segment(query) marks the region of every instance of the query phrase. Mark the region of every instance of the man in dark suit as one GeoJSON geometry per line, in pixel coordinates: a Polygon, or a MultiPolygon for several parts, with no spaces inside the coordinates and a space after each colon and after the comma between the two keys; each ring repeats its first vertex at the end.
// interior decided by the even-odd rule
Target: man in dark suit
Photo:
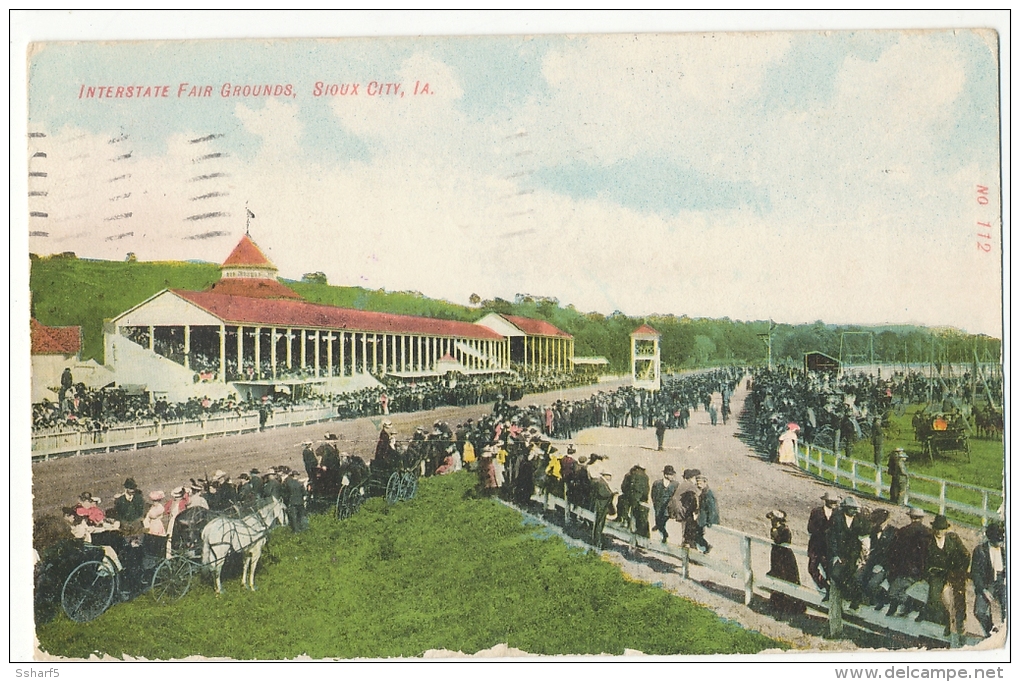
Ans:
{"type": "Polygon", "coordinates": [[[625,476],[621,485],[621,493],[618,503],[618,518],[621,524],[627,524],[629,520],[633,520],[633,529],[636,535],[643,537],[650,537],[648,522],[648,509],[647,505],[650,487],[648,476],[643,466],[635,464],[625,476]]]}
{"type": "Polygon", "coordinates": [[[945,516],[937,515],[932,526],[932,537],[929,544],[926,561],[926,572],[929,589],[927,602],[917,620],[927,620],[945,625],[945,635],[950,636],[963,636],[966,608],[966,584],[971,561],[970,553],[956,533],[949,532],[950,524],[945,516]],[[943,601],[943,592],[947,584],[950,586],[952,594],[949,611],[943,601]]]}
{"type": "Polygon", "coordinates": [[[889,551],[887,579],[890,585],[888,615],[905,615],[911,611],[907,590],[917,582],[925,579],[928,549],[932,536],[932,531],[924,525],[925,511],[915,507],[910,509],[908,513],[911,519],[910,524],[896,531],[896,538],[889,551]],[[906,610],[898,612],[901,607],[906,610]]]}
{"type": "Polygon", "coordinates": [[[668,534],[666,528],[668,517],[668,505],[679,485],[674,479],[676,474],[674,467],[670,465],[666,465],[663,470],[663,478],[652,483],[651,494],[656,526],[652,529],[661,532],[663,544],[668,540],[668,534]]]}
{"type": "Polygon", "coordinates": [[[307,526],[305,502],[305,487],[297,477],[295,472],[288,470],[285,474],[284,485],[288,519],[291,530],[296,533],[304,530],[307,526]]]}
{"type": "MultiPolygon", "coordinates": [[[[857,578],[858,564],[861,560],[863,544],[861,538],[869,535],[869,526],[860,513],[861,508],[859,502],[851,495],[842,500],[839,511],[833,514],[832,521],[827,532],[827,541],[829,562],[827,571],[830,579],[830,592],[834,586],[840,598],[850,600],[850,610],[856,610],[863,598],[857,578]]],[[[835,596],[830,597],[835,600],[835,596]]]]}
{"type": "Polygon", "coordinates": [[[828,577],[821,572],[827,567],[828,548],[826,535],[840,501],[838,497],[829,490],[821,497],[823,505],[812,509],[810,513],[807,528],[809,534],[808,551],[808,570],[809,574],[820,589],[828,591],[829,583],[828,577]]]}
{"type": "Polygon", "coordinates": [[[895,529],[888,525],[889,512],[884,509],[877,509],[871,513],[869,520],[871,526],[870,547],[866,562],[861,575],[861,582],[865,595],[876,609],[881,609],[888,602],[888,592],[881,587],[888,577],[889,554],[896,537],[895,529]]]}
{"type": "Polygon", "coordinates": [[[1006,586],[1007,554],[1004,545],[1005,534],[1004,525],[998,521],[988,524],[985,532],[986,540],[974,550],[971,573],[975,594],[974,614],[987,636],[993,632],[992,608],[997,602],[1002,624],[1006,619],[1006,586]]]}

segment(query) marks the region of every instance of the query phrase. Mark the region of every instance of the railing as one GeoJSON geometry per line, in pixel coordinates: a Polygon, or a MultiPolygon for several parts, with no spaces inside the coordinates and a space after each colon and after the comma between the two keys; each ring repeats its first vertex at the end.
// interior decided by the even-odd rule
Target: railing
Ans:
{"type": "MultiPolygon", "coordinates": [[[[113,450],[134,449],[157,446],[189,440],[203,440],[213,437],[254,432],[260,429],[259,413],[250,413],[219,415],[193,420],[160,421],[128,425],[115,426],[103,431],[69,431],[32,435],[32,461],[97,452],[109,452],[113,450]]],[[[338,415],[333,407],[314,406],[276,409],[265,424],[266,429],[300,426],[334,420],[338,415]]]]}
{"type": "MultiPolygon", "coordinates": [[[[686,580],[692,580],[691,566],[710,572],[712,583],[726,582],[742,591],[744,604],[749,606],[755,594],[766,597],[776,592],[801,600],[810,607],[829,616],[829,636],[842,637],[844,621],[874,630],[897,632],[911,637],[946,642],[953,642],[945,633],[942,625],[924,621],[918,622],[913,617],[889,616],[880,610],[864,605],[849,613],[843,610],[842,601],[837,599],[831,607],[824,594],[812,585],[799,585],[767,575],[771,559],[772,540],[717,525],[707,529],[706,535],[714,547],[709,555],[697,550],[638,536],[629,529],[612,521],[607,521],[604,533],[635,547],[680,559],[679,573],[686,580]],[[738,562],[730,557],[740,557],[738,562]]],[[[566,502],[558,497],[537,493],[532,500],[594,523],[594,512],[566,502]]],[[[783,545],[791,550],[797,559],[799,574],[809,580],[806,565],[808,555],[805,548],[783,545]]]]}
{"type": "MultiPolygon", "coordinates": [[[[979,519],[981,527],[986,525],[989,519],[997,519],[1004,499],[1002,492],[986,488],[913,473],[908,474],[903,503],[923,507],[952,518],[967,525],[978,525],[974,522],[979,519]]],[[[797,449],[797,463],[802,470],[831,482],[836,485],[879,498],[888,498],[889,478],[881,466],[865,461],[844,457],[825,449],[802,443],[797,449]]]]}

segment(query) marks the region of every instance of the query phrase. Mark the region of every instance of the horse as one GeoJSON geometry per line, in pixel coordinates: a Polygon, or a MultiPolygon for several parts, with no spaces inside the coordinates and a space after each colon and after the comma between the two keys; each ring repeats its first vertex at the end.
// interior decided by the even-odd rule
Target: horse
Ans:
{"type": "Polygon", "coordinates": [[[255,591],[254,574],[269,532],[274,525],[284,523],[285,505],[277,498],[270,498],[255,512],[239,519],[215,518],[209,521],[202,531],[202,564],[213,572],[217,596],[222,593],[221,574],[224,563],[230,552],[243,552],[245,557],[242,579],[242,584],[251,590],[255,591]]]}

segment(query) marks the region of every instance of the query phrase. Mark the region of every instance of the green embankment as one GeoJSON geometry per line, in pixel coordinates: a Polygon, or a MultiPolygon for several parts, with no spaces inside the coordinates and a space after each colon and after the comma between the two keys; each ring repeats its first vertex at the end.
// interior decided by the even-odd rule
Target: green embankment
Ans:
{"type": "Polygon", "coordinates": [[[273,532],[259,568],[256,593],[243,592],[236,576],[226,582],[227,593],[218,599],[208,584],[198,584],[178,603],[161,607],[147,595],[113,607],[91,624],[73,624],[62,615],[36,632],[43,650],[61,656],[84,657],[96,652],[113,655],[165,659],[196,655],[242,659],[336,658],[419,656],[433,648],[473,653],[503,643],[536,654],[623,654],[626,647],[650,654],[751,653],[788,646],[719,618],[716,614],[653,586],[625,579],[618,568],[590,553],[571,548],[539,527],[523,525],[520,514],[491,500],[473,498],[474,476],[466,472],[423,481],[416,499],[388,507],[382,499],[371,500],[352,518],[341,522],[317,515],[306,533],[294,535],[286,527],[273,532]]]}

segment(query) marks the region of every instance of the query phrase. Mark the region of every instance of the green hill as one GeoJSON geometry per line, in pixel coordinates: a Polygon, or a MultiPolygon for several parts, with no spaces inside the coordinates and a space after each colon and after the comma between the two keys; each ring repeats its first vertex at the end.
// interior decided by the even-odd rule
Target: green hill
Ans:
{"type": "MultiPolygon", "coordinates": [[[[605,356],[615,373],[629,370],[630,333],[642,323],[650,324],[662,334],[662,361],[667,368],[685,368],[729,364],[756,364],[764,361],[764,346],[758,335],[768,331],[768,321],[740,321],[669,315],[630,317],[618,311],[610,315],[580,312],[573,305],[561,306],[556,298],[517,294],[513,300],[478,300],[474,308],[431,298],[417,292],[391,292],[329,285],[321,282],[284,282],[308,301],[351,308],[473,322],[491,311],[546,320],[574,336],[577,356],[605,356]]],[[[79,259],[70,254],[32,258],[30,280],[33,316],[45,325],[80,325],[83,329],[83,357],[103,361],[102,322],[118,315],[166,288],[203,290],[220,278],[218,264],[173,262],[119,262],[79,259]]],[[[803,352],[818,350],[838,358],[842,331],[873,331],[875,359],[886,363],[926,362],[933,348],[940,361],[971,362],[976,350],[980,357],[999,358],[1001,341],[952,330],[933,330],[909,325],[839,326],[818,321],[812,324],[778,325],[773,329],[773,359],[799,364],[803,352]]]]}

